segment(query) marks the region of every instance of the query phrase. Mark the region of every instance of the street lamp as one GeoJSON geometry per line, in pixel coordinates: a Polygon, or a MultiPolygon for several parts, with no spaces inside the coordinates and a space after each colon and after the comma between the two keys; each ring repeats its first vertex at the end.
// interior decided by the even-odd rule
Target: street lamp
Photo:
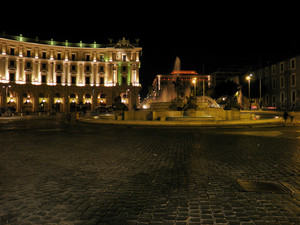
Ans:
{"type": "Polygon", "coordinates": [[[245,78],[247,79],[245,80],[248,80],[248,90],[249,104],[249,108],[251,111],[251,104],[250,89],[250,85],[252,74],[251,74],[245,78]]]}
{"type": "Polygon", "coordinates": [[[196,96],[196,77],[194,77],[192,81],[192,82],[194,85],[194,96],[196,96]]]}

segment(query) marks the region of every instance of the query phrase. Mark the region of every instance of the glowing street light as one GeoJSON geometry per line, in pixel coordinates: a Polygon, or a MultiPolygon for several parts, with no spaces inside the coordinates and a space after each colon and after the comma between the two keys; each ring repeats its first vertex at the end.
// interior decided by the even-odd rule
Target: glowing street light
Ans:
{"type": "Polygon", "coordinates": [[[192,82],[194,85],[194,96],[196,96],[196,77],[194,77],[192,81],[192,82]]]}
{"type": "Polygon", "coordinates": [[[250,86],[252,74],[251,74],[245,78],[247,79],[245,80],[248,80],[248,92],[249,104],[249,108],[251,111],[251,103],[250,90],[250,86]]]}

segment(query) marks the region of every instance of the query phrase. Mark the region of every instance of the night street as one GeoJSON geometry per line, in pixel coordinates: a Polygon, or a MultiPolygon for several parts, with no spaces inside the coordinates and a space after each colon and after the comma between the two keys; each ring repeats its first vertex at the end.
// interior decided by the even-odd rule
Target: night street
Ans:
{"type": "Polygon", "coordinates": [[[227,224],[300,224],[300,184],[299,175],[300,143],[300,126],[279,127],[207,128],[178,128],[106,125],[85,123],[72,120],[69,124],[65,116],[45,116],[20,119],[0,119],[0,224],[60,224],[64,225],[79,224],[85,225],[92,224],[227,224]],[[285,188],[272,192],[270,186],[264,190],[246,191],[237,180],[277,182],[283,184],[285,188]]]}

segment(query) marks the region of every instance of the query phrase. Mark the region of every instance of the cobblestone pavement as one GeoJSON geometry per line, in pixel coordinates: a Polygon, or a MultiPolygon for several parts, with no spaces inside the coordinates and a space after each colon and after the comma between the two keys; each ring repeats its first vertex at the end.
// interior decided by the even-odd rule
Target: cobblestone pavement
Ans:
{"type": "Polygon", "coordinates": [[[300,190],[299,174],[300,142],[299,127],[272,128],[218,129],[201,129],[155,128],[77,124],[71,124],[55,119],[34,119],[36,120],[11,121],[2,125],[0,129],[0,224],[60,224],[64,225],[71,224],[114,224],[118,225],[125,224],[300,224],[299,194],[256,192],[245,192],[239,185],[236,179],[255,179],[285,182],[296,190],[300,190]]]}

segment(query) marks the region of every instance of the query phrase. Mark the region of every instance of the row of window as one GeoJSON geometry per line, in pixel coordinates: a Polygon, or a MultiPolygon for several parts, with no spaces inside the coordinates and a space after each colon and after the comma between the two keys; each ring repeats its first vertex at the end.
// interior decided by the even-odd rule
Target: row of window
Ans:
{"type": "MultiPolygon", "coordinates": [[[[15,73],[10,73],[9,76],[9,81],[11,82],[15,82],[15,73]]],[[[42,84],[46,84],[47,82],[47,76],[45,75],[41,75],[41,80],[42,84]]],[[[90,85],[91,83],[91,78],[88,76],[86,76],[85,79],[85,83],[86,85],[90,85]]],[[[62,79],[61,76],[57,75],[56,78],[56,82],[57,84],[61,84],[62,83],[62,79]]],[[[30,83],[31,81],[31,74],[26,74],[26,83],[30,83]]],[[[71,76],[71,84],[76,84],[76,76],[71,76]]],[[[100,76],[100,85],[104,85],[105,81],[105,78],[102,76],[100,76]]]]}
{"type": "MultiPolygon", "coordinates": [[[[33,51],[29,50],[27,50],[25,55],[21,55],[21,56],[28,57],[34,57],[34,55],[33,51]]],[[[44,59],[50,59],[49,55],[48,55],[47,51],[42,51],[41,54],[41,58],[44,59]]],[[[71,55],[71,59],[72,61],[76,61],[78,58],[77,53],[72,53],[71,55]]],[[[91,56],[91,54],[85,54],[85,61],[92,61],[91,56]]],[[[62,53],[57,53],[55,59],[58,60],[63,60],[62,55],[62,53]]],[[[104,54],[100,54],[99,56],[99,60],[100,62],[104,62],[105,60],[104,54]]],[[[9,54],[12,55],[16,55],[16,52],[14,48],[10,48],[9,54]]],[[[126,61],[126,54],[123,60],[126,61]]],[[[38,58],[37,56],[36,58],[38,58]]]]}
{"type": "MultiPolygon", "coordinates": [[[[66,54],[64,59],[62,53],[57,53],[55,54],[55,58],[51,56],[50,55],[47,51],[42,51],[40,55],[40,56],[42,59],[63,60],[69,60],[76,61],[80,60],[91,61],[95,61],[95,59],[92,55],[92,53],[84,53],[84,57],[79,57],[79,54],[77,53],[71,53],[71,57],[70,60],[66,54]]],[[[128,58],[128,55],[120,53],[115,53],[114,52],[115,56],[114,58],[118,61],[121,61],[134,60],[133,55],[132,56],[128,58]]],[[[33,50],[26,50],[24,55],[20,54],[19,55],[19,56],[24,57],[32,57],[39,58],[34,52],[33,50]]],[[[105,54],[99,54],[98,60],[101,62],[105,62],[105,54]]],[[[17,55],[16,52],[15,48],[10,48],[8,54],[11,55],[17,55]]]]}
{"type": "MultiPolygon", "coordinates": [[[[296,68],[296,59],[294,58],[288,61],[282,62],[278,64],[272,65],[271,68],[271,75],[275,75],[279,72],[280,73],[284,73],[286,71],[291,70],[295,70],[296,68]]],[[[267,77],[270,73],[270,67],[265,67],[264,70],[264,75],[267,77]]],[[[263,74],[263,69],[260,69],[259,72],[260,76],[261,75],[263,74]]]]}
{"type": "MultiPolygon", "coordinates": [[[[25,67],[27,69],[32,69],[33,62],[26,62],[25,67]]],[[[16,66],[16,62],[12,60],[11,60],[9,64],[9,68],[15,68],[16,66]]],[[[48,67],[48,63],[42,63],[41,66],[42,70],[47,70],[48,67]]],[[[90,65],[86,65],[85,67],[85,71],[88,72],[92,71],[91,70],[91,66],[90,65]]],[[[56,70],[62,70],[63,66],[60,64],[56,64],[56,70]]],[[[72,71],[76,71],[77,69],[77,65],[71,65],[71,69],[72,71]]],[[[127,66],[123,66],[121,67],[122,72],[126,72],[128,67],[127,66]]],[[[100,66],[99,68],[99,72],[104,72],[104,66],[100,66]]],[[[117,68],[116,64],[114,67],[113,65],[113,70],[116,70],[117,68]]],[[[136,68],[136,66],[134,65],[132,67],[134,71],[136,68]]]]}
{"type": "MultiPolygon", "coordinates": [[[[279,88],[285,88],[286,86],[286,80],[284,76],[281,76],[279,80],[279,88]]],[[[292,74],[291,76],[290,85],[292,87],[296,87],[296,74],[292,74]]],[[[276,89],[277,87],[277,80],[276,78],[272,78],[272,89],[276,89]]],[[[266,80],[265,83],[267,89],[270,89],[269,80],[266,80]]]]}
{"type": "MultiPolygon", "coordinates": [[[[276,103],[278,103],[275,95],[272,95],[272,102],[270,102],[270,96],[268,94],[265,96],[265,100],[267,105],[271,105],[275,107],[276,107],[276,103]]],[[[279,103],[286,104],[287,102],[287,97],[285,92],[280,92],[279,101],[279,103]]],[[[290,99],[290,100],[292,103],[296,103],[297,99],[297,92],[296,90],[292,90],[290,94],[291,94],[290,99]]]]}

